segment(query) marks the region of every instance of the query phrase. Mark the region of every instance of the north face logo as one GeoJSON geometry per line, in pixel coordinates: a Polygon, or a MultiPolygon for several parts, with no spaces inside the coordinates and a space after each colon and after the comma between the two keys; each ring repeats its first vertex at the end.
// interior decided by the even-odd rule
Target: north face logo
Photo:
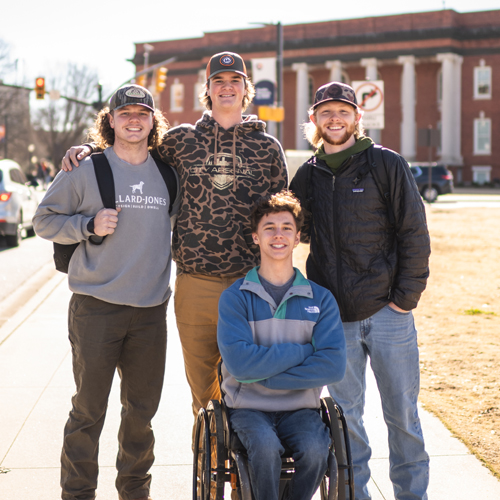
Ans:
{"type": "Polygon", "coordinates": [[[305,311],[312,314],[316,313],[320,313],[320,309],[316,306],[310,306],[305,308],[305,311]]]}

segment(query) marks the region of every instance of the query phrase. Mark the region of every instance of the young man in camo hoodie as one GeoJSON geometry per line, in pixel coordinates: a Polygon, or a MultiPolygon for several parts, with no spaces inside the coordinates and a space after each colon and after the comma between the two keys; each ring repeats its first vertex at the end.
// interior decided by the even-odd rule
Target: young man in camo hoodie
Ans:
{"type": "MultiPolygon", "coordinates": [[[[192,393],[194,415],[211,400],[220,398],[216,368],[220,360],[217,342],[218,303],[221,292],[259,263],[259,249],[253,242],[249,224],[251,208],[260,197],[280,191],[288,185],[285,157],[281,146],[275,138],[265,133],[265,124],[253,115],[243,115],[256,92],[248,77],[244,61],[237,53],[223,52],[211,57],[206,69],[206,83],[204,92],[200,99],[207,109],[196,125],[184,124],[170,129],[157,151],[161,159],[173,166],[179,174],[182,197],[182,202],[172,240],[173,257],[177,265],[177,274],[174,303],[178,328],[183,350],[186,374],[192,393]]],[[[70,149],[63,160],[63,169],[69,169],[91,151],[90,146],[70,149]]]]}

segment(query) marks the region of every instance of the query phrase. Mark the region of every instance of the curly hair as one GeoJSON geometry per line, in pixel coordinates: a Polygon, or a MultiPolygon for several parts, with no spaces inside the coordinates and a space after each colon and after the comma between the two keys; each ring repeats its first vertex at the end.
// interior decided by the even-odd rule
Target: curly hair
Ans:
{"type": "Polygon", "coordinates": [[[268,195],[259,199],[253,208],[251,214],[251,229],[253,233],[257,232],[258,224],[264,216],[272,213],[289,212],[293,215],[295,222],[297,231],[300,231],[304,221],[304,215],[299,200],[294,196],[292,192],[286,189],[284,189],[278,193],[268,195]]]}
{"type": "MultiPolygon", "coordinates": [[[[315,149],[319,149],[323,144],[323,140],[320,134],[316,125],[311,121],[310,121],[302,125],[304,135],[307,140],[315,149]]],[[[355,126],[354,135],[355,139],[357,140],[365,134],[365,130],[362,121],[362,116],[355,126]]],[[[309,116],[313,115],[316,116],[317,109],[310,108],[308,112],[309,116]]],[[[362,115],[362,112],[356,110],[356,117],[360,114],[362,115]]]]}
{"type": "MultiPolygon", "coordinates": [[[[245,111],[251,103],[255,95],[255,88],[253,84],[249,78],[244,78],[245,84],[245,94],[242,101],[242,110],[245,111]]],[[[199,95],[199,100],[202,105],[208,110],[212,110],[212,101],[208,93],[208,89],[211,81],[207,81],[204,86],[201,93],[199,95]]]]}
{"type": "MultiPolygon", "coordinates": [[[[88,132],[87,141],[95,143],[97,147],[102,150],[114,144],[115,138],[115,133],[109,122],[108,115],[110,114],[109,107],[105,107],[98,113],[93,127],[88,132]]],[[[153,116],[153,127],[148,137],[148,149],[155,149],[162,143],[164,136],[170,127],[169,123],[163,114],[159,109],[155,109],[153,116]]]]}

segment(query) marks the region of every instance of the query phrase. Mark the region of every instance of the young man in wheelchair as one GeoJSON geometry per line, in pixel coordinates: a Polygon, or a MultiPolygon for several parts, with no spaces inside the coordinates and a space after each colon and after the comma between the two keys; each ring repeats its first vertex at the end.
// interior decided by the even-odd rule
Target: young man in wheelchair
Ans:
{"type": "Polygon", "coordinates": [[[223,362],[222,367],[224,400],[229,411],[230,424],[247,450],[252,492],[256,500],[278,500],[281,469],[281,457],[286,447],[291,450],[294,461],[295,472],[289,486],[288,500],[310,500],[321,483],[327,468],[330,440],[329,433],[319,414],[321,390],[323,386],[343,379],[346,364],[345,341],[337,303],[329,291],[307,280],[293,265],[292,258],[293,250],[299,243],[303,217],[298,200],[286,191],[260,199],[252,213],[252,235],[254,243],[260,247],[261,264],[222,293],[219,304],[218,343],[223,362]]]}

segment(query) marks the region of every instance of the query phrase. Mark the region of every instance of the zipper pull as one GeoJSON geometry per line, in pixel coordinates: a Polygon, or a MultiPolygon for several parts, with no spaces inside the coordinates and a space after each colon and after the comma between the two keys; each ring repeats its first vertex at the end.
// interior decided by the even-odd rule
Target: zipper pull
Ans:
{"type": "Polygon", "coordinates": [[[387,299],[391,299],[391,295],[392,287],[389,287],[389,289],[387,299]]]}
{"type": "Polygon", "coordinates": [[[336,178],[334,175],[332,178],[332,191],[335,191],[335,184],[336,178]]]}

